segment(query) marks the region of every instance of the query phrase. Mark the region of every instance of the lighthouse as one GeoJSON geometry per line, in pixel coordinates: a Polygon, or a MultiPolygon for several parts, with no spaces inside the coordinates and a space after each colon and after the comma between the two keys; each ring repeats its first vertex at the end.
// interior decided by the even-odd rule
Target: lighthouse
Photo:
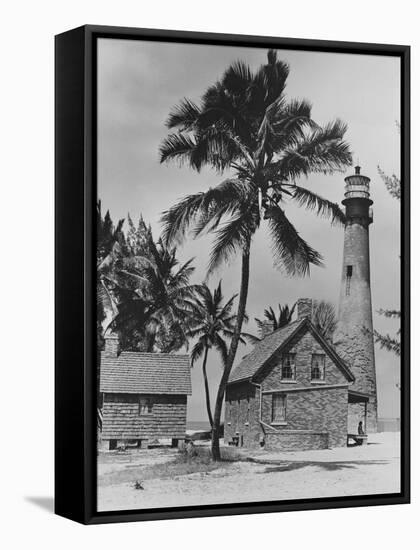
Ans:
{"type": "Polygon", "coordinates": [[[370,433],[377,431],[377,396],[372,314],[370,274],[369,227],[373,220],[370,195],[370,179],[360,173],[360,167],[356,165],[354,174],[345,178],[345,197],[342,203],[345,207],[344,244],[337,331],[334,338],[337,350],[350,367],[356,379],[351,389],[369,396],[369,402],[365,405],[361,403],[349,403],[348,425],[349,433],[354,433],[360,420],[364,419],[365,407],[367,407],[365,432],[370,433]]]}

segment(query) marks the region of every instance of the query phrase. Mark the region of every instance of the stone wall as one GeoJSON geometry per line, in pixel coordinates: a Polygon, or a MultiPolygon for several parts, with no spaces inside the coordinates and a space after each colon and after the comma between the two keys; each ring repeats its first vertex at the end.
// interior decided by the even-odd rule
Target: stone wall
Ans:
{"type": "MultiPolygon", "coordinates": [[[[271,423],[273,393],[263,393],[262,408],[262,419],[265,424],[271,424],[276,431],[305,430],[317,432],[326,432],[330,435],[328,443],[330,447],[346,446],[347,442],[348,391],[347,387],[340,387],[336,388],[319,388],[312,390],[292,391],[286,392],[286,422],[281,425],[271,423]]],[[[270,433],[268,427],[266,432],[270,433]]]]}
{"type": "Polygon", "coordinates": [[[296,337],[282,353],[274,354],[256,381],[263,384],[263,390],[276,389],[282,389],[286,390],[295,387],[322,387],[323,385],[342,384],[347,384],[348,380],[341,370],[338,368],[329,355],[326,355],[325,362],[325,379],[322,381],[311,380],[311,368],[312,354],[316,353],[325,354],[324,349],[313,336],[309,330],[304,335],[296,335],[296,337]],[[281,376],[282,360],[283,353],[295,353],[296,375],[296,379],[292,381],[288,380],[284,381],[281,376]]]}
{"type": "Polygon", "coordinates": [[[365,403],[349,403],[348,410],[348,433],[354,434],[358,433],[358,426],[360,421],[362,421],[364,431],[366,431],[365,420],[365,403]]]}
{"type": "MultiPolygon", "coordinates": [[[[225,410],[225,441],[229,442],[234,437],[238,437],[240,446],[258,448],[262,439],[277,431],[305,431],[329,433],[328,444],[332,447],[347,445],[348,379],[327,354],[325,361],[325,379],[321,381],[311,381],[311,362],[313,353],[326,353],[309,330],[305,334],[297,335],[285,351],[296,353],[296,379],[292,381],[282,380],[281,374],[282,354],[275,355],[257,378],[263,393],[261,413],[262,424],[260,420],[260,389],[248,382],[230,384],[227,388],[225,410]],[[273,393],[279,391],[286,393],[286,423],[279,425],[272,424],[272,407],[273,393]]],[[[300,441],[306,449],[312,438],[306,437],[300,441]]],[[[314,440],[314,446],[325,445],[325,437],[320,444],[318,436],[314,440]]]]}
{"type": "Polygon", "coordinates": [[[329,434],[324,432],[296,431],[289,430],[278,433],[267,433],[265,439],[265,449],[268,451],[274,450],[289,451],[316,450],[323,449],[327,449],[329,445],[329,434]]]}
{"type": "Polygon", "coordinates": [[[141,395],[152,400],[152,411],[146,414],[139,415],[139,403],[140,395],[134,394],[104,394],[103,410],[102,440],[136,440],[147,439],[151,440],[162,438],[184,439],[186,431],[187,397],[183,395],[141,395]]]}
{"type": "Polygon", "coordinates": [[[368,407],[368,432],[377,432],[377,399],[376,378],[371,299],[370,275],[369,240],[369,226],[367,213],[364,218],[352,218],[348,220],[345,227],[343,260],[339,308],[339,323],[334,337],[337,351],[348,365],[356,378],[353,388],[361,392],[371,395],[368,407]],[[352,267],[351,277],[347,276],[348,265],[352,267]]]}
{"type": "Polygon", "coordinates": [[[260,408],[259,389],[255,386],[248,382],[229,384],[226,394],[225,406],[224,439],[227,444],[234,437],[239,437],[241,446],[252,448],[259,447],[263,434],[259,420],[260,408]]]}

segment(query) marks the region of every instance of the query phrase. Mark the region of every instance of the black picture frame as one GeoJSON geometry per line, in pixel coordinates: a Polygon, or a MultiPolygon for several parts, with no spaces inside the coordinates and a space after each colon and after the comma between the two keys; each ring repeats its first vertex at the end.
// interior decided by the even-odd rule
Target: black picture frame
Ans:
{"type": "Polygon", "coordinates": [[[65,517],[86,524],[289,511],[408,503],[410,499],[410,46],[220,34],[86,25],[58,35],[55,39],[55,116],[56,120],[55,177],[55,251],[56,255],[55,278],[55,513],[65,517]],[[95,261],[96,139],[96,46],[98,38],[122,38],[130,40],[181,42],[192,44],[228,45],[390,56],[399,56],[401,67],[401,178],[403,183],[401,201],[401,302],[402,306],[401,407],[401,493],[391,494],[222,505],[108,512],[96,512],[96,428],[95,261]]]}

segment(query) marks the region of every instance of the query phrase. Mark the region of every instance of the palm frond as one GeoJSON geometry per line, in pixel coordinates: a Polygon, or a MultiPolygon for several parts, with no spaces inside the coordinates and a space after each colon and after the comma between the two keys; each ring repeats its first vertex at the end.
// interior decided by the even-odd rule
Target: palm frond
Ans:
{"type": "Polygon", "coordinates": [[[277,115],[273,123],[274,137],[272,141],[272,147],[275,152],[280,152],[288,147],[295,147],[305,139],[305,131],[309,130],[313,131],[319,129],[319,126],[312,120],[311,115],[312,106],[306,99],[299,100],[295,99],[284,105],[281,111],[277,115]]]}
{"type": "Polygon", "coordinates": [[[222,79],[223,84],[229,91],[229,93],[235,96],[239,96],[243,98],[245,94],[247,94],[249,87],[252,83],[253,75],[249,65],[241,61],[236,61],[230,65],[230,66],[225,72],[222,79]]]}
{"type": "Polygon", "coordinates": [[[208,274],[212,273],[222,264],[229,261],[233,255],[249,243],[251,237],[258,225],[259,215],[257,206],[251,203],[246,210],[235,215],[220,228],[216,232],[216,236],[210,256],[208,267],[208,274]]]}
{"type": "Polygon", "coordinates": [[[237,294],[235,294],[227,301],[221,310],[219,315],[221,319],[228,323],[231,318],[230,315],[233,307],[233,303],[237,296],[237,294]]]}
{"type": "Polygon", "coordinates": [[[382,309],[378,310],[378,312],[379,314],[384,316],[388,318],[393,318],[397,319],[401,318],[401,311],[397,310],[385,310],[382,309]]]}
{"type": "Polygon", "coordinates": [[[202,339],[199,339],[193,347],[190,353],[190,360],[191,368],[195,363],[199,358],[200,358],[204,351],[204,343],[202,339]]]}
{"type": "Polygon", "coordinates": [[[195,258],[191,258],[181,266],[177,272],[171,277],[170,282],[170,288],[177,288],[183,286],[187,286],[191,277],[194,272],[196,268],[192,264],[195,258]]]}
{"type": "Polygon", "coordinates": [[[378,166],[378,172],[385,185],[391,196],[392,196],[398,200],[402,199],[401,198],[401,179],[394,174],[391,176],[387,175],[381,168],[382,167],[378,166]]]}
{"type": "Polygon", "coordinates": [[[352,163],[352,156],[348,143],[343,140],[347,127],[342,121],[337,120],[317,130],[298,143],[295,147],[290,147],[285,150],[280,159],[273,167],[277,168],[277,174],[284,180],[291,179],[295,179],[301,176],[307,176],[311,173],[317,172],[326,174],[330,174],[336,171],[341,171],[352,163]]]}
{"type": "Polygon", "coordinates": [[[211,232],[218,226],[223,216],[234,213],[241,204],[245,203],[249,194],[250,184],[237,178],[230,178],[222,182],[214,188],[211,188],[204,194],[193,232],[195,238],[206,232],[211,232]]]}
{"type": "Polygon", "coordinates": [[[169,245],[175,242],[180,243],[184,238],[186,233],[198,214],[202,204],[204,193],[201,192],[194,195],[188,195],[182,199],[168,210],[163,212],[161,219],[161,223],[163,224],[162,239],[167,245],[169,245]]]}
{"type": "Polygon", "coordinates": [[[180,133],[172,133],[167,136],[160,145],[159,150],[160,162],[163,163],[172,160],[177,160],[180,166],[186,163],[188,163],[192,169],[197,169],[192,158],[197,146],[196,142],[189,135],[180,133]]]}
{"type": "Polygon", "coordinates": [[[401,354],[401,342],[395,338],[391,337],[389,334],[385,335],[381,334],[375,330],[374,332],[375,342],[379,344],[381,348],[392,352],[398,356],[402,355],[401,354]]]}
{"type": "Polygon", "coordinates": [[[293,275],[304,276],[309,274],[310,265],[322,266],[322,256],[309,245],[299,234],[291,222],[289,221],[284,212],[280,207],[270,207],[266,212],[265,216],[268,220],[269,228],[272,241],[272,249],[275,265],[281,269],[284,269],[288,275],[293,275]]]}
{"type": "Polygon", "coordinates": [[[242,144],[242,146],[250,145],[251,139],[250,128],[244,112],[244,97],[238,98],[237,89],[233,92],[229,90],[229,86],[224,82],[219,82],[209,87],[203,96],[201,109],[202,113],[200,117],[200,131],[204,132],[212,128],[214,128],[232,142],[236,142],[236,145],[242,144]]]}
{"type": "Polygon", "coordinates": [[[179,104],[172,109],[170,113],[166,122],[166,126],[171,129],[176,127],[182,131],[189,130],[196,124],[198,119],[200,115],[200,109],[195,103],[185,97],[179,104]]]}
{"type": "Polygon", "coordinates": [[[196,135],[196,142],[194,150],[192,150],[189,160],[192,167],[199,172],[204,165],[209,165],[216,169],[219,173],[223,172],[231,163],[240,157],[240,148],[239,143],[233,136],[231,131],[222,123],[208,125],[196,135]]]}
{"type": "Polygon", "coordinates": [[[274,151],[274,140],[276,136],[276,132],[275,125],[280,116],[285,104],[285,98],[281,96],[275,99],[275,101],[266,108],[264,115],[258,129],[257,138],[259,143],[257,151],[257,156],[266,155],[271,155],[274,151]]]}
{"type": "Polygon", "coordinates": [[[261,66],[255,75],[253,85],[253,89],[252,100],[256,107],[261,110],[264,109],[283,94],[290,69],[289,65],[285,62],[281,61],[277,59],[277,52],[274,50],[270,50],[267,54],[267,63],[261,66]]]}
{"type": "Polygon", "coordinates": [[[300,207],[305,207],[306,209],[315,211],[318,216],[331,219],[331,224],[344,224],[346,220],[345,214],[338,204],[330,201],[322,197],[316,193],[306,188],[297,185],[291,187],[293,195],[293,199],[297,202],[300,207]]]}

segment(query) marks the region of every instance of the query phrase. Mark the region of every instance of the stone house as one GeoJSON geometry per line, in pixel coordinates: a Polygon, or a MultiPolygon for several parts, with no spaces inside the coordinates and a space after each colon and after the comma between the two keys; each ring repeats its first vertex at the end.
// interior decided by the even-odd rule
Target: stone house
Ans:
{"type": "Polygon", "coordinates": [[[170,438],[173,446],[184,440],[186,431],[187,397],[191,392],[190,364],[188,355],[166,354],[162,353],[118,352],[118,339],[114,334],[105,337],[105,350],[101,353],[100,387],[102,394],[102,448],[111,450],[122,444],[135,444],[146,449],[151,441],[170,438]]]}
{"type": "Polygon", "coordinates": [[[298,300],[298,320],[265,336],[231,373],[226,391],[225,416],[225,442],[251,448],[263,446],[267,449],[297,450],[320,449],[347,445],[347,433],[357,433],[357,422],[366,420],[366,409],[369,396],[350,388],[356,379],[351,371],[332,346],[324,339],[311,322],[311,300],[298,300]],[[353,418],[348,412],[353,403],[360,403],[364,411],[364,417],[353,418]]]}

